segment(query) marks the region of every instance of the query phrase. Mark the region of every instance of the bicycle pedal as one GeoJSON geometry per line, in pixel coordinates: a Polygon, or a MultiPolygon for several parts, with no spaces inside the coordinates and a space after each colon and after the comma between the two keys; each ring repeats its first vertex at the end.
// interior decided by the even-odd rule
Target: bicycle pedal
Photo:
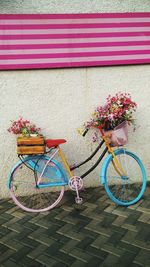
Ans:
{"type": "Polygon", "coordinates": [[[76,204],[82,204],[83,200],[83,198],[77,197],[75,199],[76,204]]]}

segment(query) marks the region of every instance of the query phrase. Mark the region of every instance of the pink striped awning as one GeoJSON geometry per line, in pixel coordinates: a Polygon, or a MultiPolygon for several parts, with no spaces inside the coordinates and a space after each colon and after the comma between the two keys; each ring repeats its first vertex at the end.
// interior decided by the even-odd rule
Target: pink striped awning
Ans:
{"type": "Polygon", "coordinates": [[[114,65],[135,64],[150,63],[150,11],[143,13],[131,13],[79,14],[12,14],[14,15],[4,14],[0,14],[0,70],[11,69],[55,68],[70,67],[95,66],[114,65]]]}

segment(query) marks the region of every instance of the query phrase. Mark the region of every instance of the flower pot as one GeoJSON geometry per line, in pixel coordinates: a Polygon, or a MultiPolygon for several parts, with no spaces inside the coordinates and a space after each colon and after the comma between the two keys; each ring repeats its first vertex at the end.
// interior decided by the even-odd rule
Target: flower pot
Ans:
{"type": "Polygon", "coordinates": [[[39,154],[44,154],[45,152],[45,146],[44,137],[41,135],[37,135],[39,136],[30,137],[32,136],[27,137],[23,136],[17,138],[17,154],[22,155],[39,154]]]}
{"type": "Polygon", "coordinates": [[[31,137],[37,137],[39,135],[36,133],[28,135],[31,137]]]}
{"type": "Polygon", "coordinates": [[[128,140],[128,126],[126,121],[123,122],[116,127],[115,126],[114,130],[111,131],[110,141],[112,146],[122,146],[126,144],[127,144],[128,140]]]}

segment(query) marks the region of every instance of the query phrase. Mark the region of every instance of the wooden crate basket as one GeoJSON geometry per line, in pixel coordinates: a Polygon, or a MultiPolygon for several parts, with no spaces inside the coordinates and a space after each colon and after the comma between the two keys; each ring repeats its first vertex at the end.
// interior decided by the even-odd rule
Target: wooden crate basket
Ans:
{"type": "Polygon", "coordinates": [[[22,155],[39,154],[44,154],[45,150],[45,146],[44,137],[41,135],[34,137],[18,137],[17,140],[17,154],[22,155]]]}

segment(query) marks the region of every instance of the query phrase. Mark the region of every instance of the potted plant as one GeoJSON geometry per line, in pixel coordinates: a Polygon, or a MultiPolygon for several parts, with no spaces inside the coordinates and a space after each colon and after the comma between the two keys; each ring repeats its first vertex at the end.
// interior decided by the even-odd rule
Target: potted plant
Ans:
{"type": "Polygon", "coordinates": [[[8,128],[8,132],[12,133],[16,135],[17,135],[17,154],[20,155],[39,154],[44,154],[45,150],[45,143],[44,138],[41,134],[40,136],[40,128],[39,128],[34,124],[33,124],[28,120],[26,120],[21,117],[17,120],[12,122],[11,126],[8,128]]]}
{"type": "Polygon", "coordinates": [[[19,119],[15,121],[10,121],[12,122],[11,126],[6,130],[9,130],[7,131],[16,135],[27,137],[31,136],[31,137],[39,135],[41,129],[37,127],[36,126],[36,125],[31,123],[29,120],[26,120],[21,117],[19,119]]]}
{"type": "MultiPolygon", "coordinates": [[[[111,138],[111,142],[115,145],[121,145],[127,142],[127,125],[129,125],[133,124],[135,129],[135,121],[133,117],[134,112],[136,111],[137,105],[131,98],[131,95],[127,93],[123,93],[119,92],[120,93],[117,93],[113,96],[109,95],[106,100],[106,102],[104,106],[98,106],[94,111],[90,120],[84,124],[84,130],[93,127],[97,128],[102,127],[105,135],[111,138]],[[115,141],[116,137],[116,133],[119,136],[121,141],[121,135],[124,136],[124,141],[121,142],[115,141]],[[126,134],[126,139],[125,137],[126,134]]],[[[93,141],[95,141],[98,139],[98,135],[95,131],[93,137],[93,141]]]]}

